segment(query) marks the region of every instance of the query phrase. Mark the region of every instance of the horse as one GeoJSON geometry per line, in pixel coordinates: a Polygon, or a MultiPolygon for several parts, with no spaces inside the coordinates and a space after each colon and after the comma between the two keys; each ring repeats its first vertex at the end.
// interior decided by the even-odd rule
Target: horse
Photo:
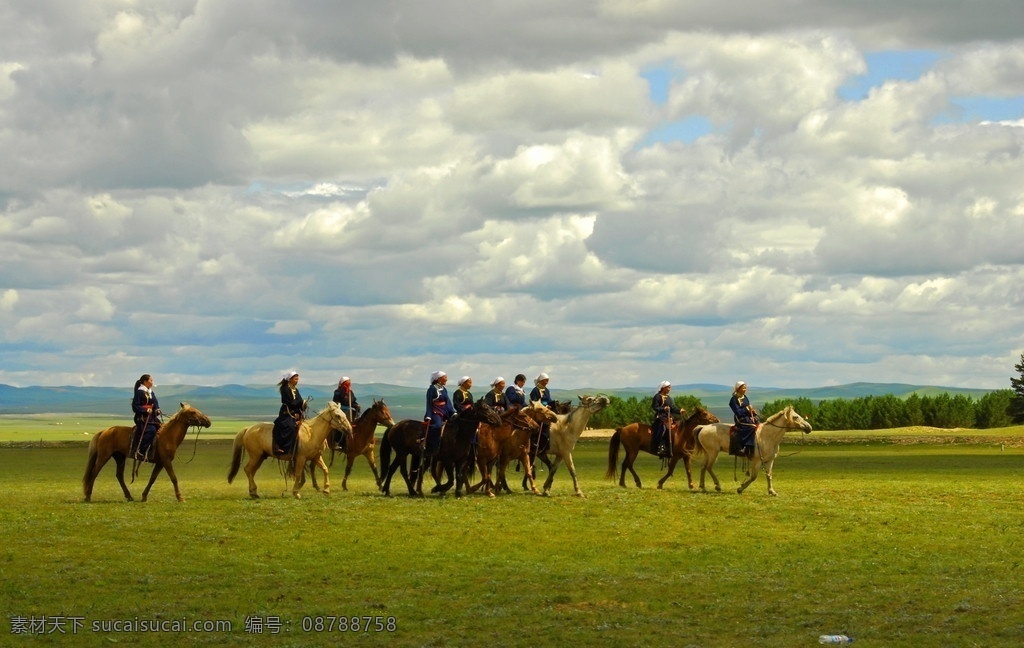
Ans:
{"type": "MultiPolygon", "coordinates": [[[[778,455],[781,442],[786,431],[791,430],[800,430],[808,435],[812,430],[811,425],[796,412],[791,405],[770,417],[757,428],[755,435],[755,449],[748,473],[750,477],[739,486],[737,492],[741,494],[756,478],[760,467],[764,464],[769,496],[777,496],[772,484],[774,460],[778,455]]],[[[697,440],[697,452],[706,454],[701,471],[700,490],[705,491],[705,472],[709,473],[714,481],[716,491],[722,491],[719,480],[713,471],[713,466],[720,451],[728,452],[730,439],[730,423],[717,423],[703,426],[696,430],[697,440]]]]}
{"type": "Polygon", "coordinates": [[[572,477],[577,497],[584,497],[580,488],[571,452],[582,433],[591,415],[607,407],[610,403],[609,397],[602,395],[592,396],[584,395],[579,397],[580,403],[568,415],[557,415],[557,421],[550,425],[550,442],[547,450],[542,452],[537,456],[547,463],[547,454],[552,454],[555,458],[549,465],[549,475],[544,485],[543,496],[549,496],[555,473],[560,463],[564,461],[572,477]]]}
{"type": "MultiPolygon", "coordinates": [[[[346,455],[347,461],[342,487],[347,491],[347,481],[356,458],[361,455],[366,458],[373,472],[377,488],[381,486],[381,478],[378,472],[374,456],[375,440],[375,432],[378,424],[390,429],[395,425],[389,409],[383,399],[379,401],[374,399],[373,406],[364,411],[361,415],[352,425],[352,433],[348,436],[343,450],[338,449],[346,455]]],[[[336,445],[332,444],[331,465],[332,464],[336,445]]]]}
{"type": "MultiPolygon", "coordinates": [[[[300,499],[300,490],[305,482],[305,467],[308,462],[319,459],[331,428],[351,433],[351,422],[337,403],[331,401],[324,410],[311,419],[303,421],[298,431],[296,449],[290,454],[280,456],[273,453],[273,423],[263,422],[246,427],[237,434],[233,442],[232,457],[227,479],[231,484],[239,469],[243,449],[248,453],[248,462],[244,470],[249,480],[249,494],[254,500],[259,498],[254,475],[268,456],[291,462],[288,469],[293,475],[294,481],[292,495],[300,499]]],[[[328,471],[321,458],[320,465],[325,475],[324,493],[329,494],[329,480],[328,471]]]]}
{"type": "MultiPolygon", "coordinates": [[[[142,502],[147,501],[149,492],[161,470],[166,470],[172,482],[177,500],[184,501],[180,491],[177,478],[173,468],[173,461],[177,449],[184,440],[189,427],[210,427],[211,423],[207,416],[187,403],[180,403],[180,409],[159,428],[153,443],[153,471],[142,496],[142,502]]],[[[133,426],[114,426],[102,430],[90,440],[87,463],[83,479],[84,499],[87,503],[91,500],[95,479],[107,461],[113,457],[117,465],[116,476],[127,501],[134,501],[124,481],[125,462],[129,455],[133,426]]]]}
{"type": "Polygon", "coordinates": [[[502,414],[502,425],[495,427],[485,424],[480,425],[477,452],[477,464],[482,476],[481,482],[470,488],[469,492],[474,492],[481,487],[485,487],[485,492],[490,498],[494,496],[493,490],[497,485],[497,490],[511,492],[505,479],[505,474],[508,463],[513,459],[517,459],[524,465],[528,467],[527,474],[531,491],[536,494],[537,490],[532,478],[530,455],[531,441],[535,440],[540,431],[540,424],[558,421],[556,414],[538,401],[531,401],[530,405],[519,410],[508,410],[502,414]],[[496,482],[490,479],[490,470],[497,465],[498,477],[496,482]]]}
{"type": "Polygon", "coordinates": [[[423,449],[420,441],[426,430],[426,422],[417,420],[406,419],[400,421],[385,432],[381,439],[380,452],[380,461],[383,473],[383,477],[380,489],[385,496],[390,496],[390,486],[392,477],[396,470],[400,469],[411,496],[418,495],[411,481],[407,461],[410,456],[415,467],[420,463],[423,449]],[[392,449],[396,455],[393,461],[391,458],[392,449]]]}
{"type": "MultiPolygon", "coordinates": [[[[631,473],[638,488],[642,487],[641,481],[634,468],[634,463],[640,451],[656,455],[656,450],[651,447],[652,435],[650,426],[644,423],[633,423],[616,429],[610,440],[606,478],[613,480],[617,472],[616,466],[620,444],[625,452],[618,486],[626,487],[625,479],[627,470],[631,473]]],[[[695,489],[691,471],[691,456],[695,452],[696,440],[692,432],[697,426],[720,422],[717,417],[704,408],[698,406],[690,416],[680,420],[672,426],[672,452],[667,473],[658,483],[659,490],[672,475],[679,460],[683,459],[687,474],[690,490],[695,489]]]]}
{"type": "MultiPolygon", "coordinates": [[[[468,476],[473,466],[473,441],[479,425],[483,423],[494,426],[500,425],[502,420],[498,413],[480,398],[469,408],[461,411],[445,423],[442,429],[439,448],[433,459],[430,472],[436,483],[430,492],[444,495],[454,484],[456,497],[462,497],[461,489],[463,485],[468,486],[468,476]],[[442,470],[449,478],[444,484],[440,483],[440,477],[442,470]]],[[[418,476],[417,491],[421,491],[423,475],[421,471],[418,476]]]]}

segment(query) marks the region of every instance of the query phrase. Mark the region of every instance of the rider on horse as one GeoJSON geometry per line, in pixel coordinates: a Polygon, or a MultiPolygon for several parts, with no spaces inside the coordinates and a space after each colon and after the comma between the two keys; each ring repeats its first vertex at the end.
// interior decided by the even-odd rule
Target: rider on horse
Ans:
{"type": "Polygon", "coordinates": [[[135,384],[132,406],[135,424],[134,439],[132,446],[133,457],[140,461],[150,461],[152,445],[159,427],[161,412],[156,396],[153,390],[153,378],[148,374],[143,374],[135,384]]]}
{"type": "Polygon", "coordinates": [[[730,407],[734,414],[735,429],[730,444],[730,454],[743,455],[752,458],[755,444],[755,434],[760,422],[757,410],[752,407],[746,394],[747,386],[745,382],[741,380],[735,384],[734,391],[729,403],[730,407]]]}
{"type": "Polygon", "coordinates": [[[297,389],[299,378],[298,372],[291,371],[286,373],[278,384],[281,400],[281,405],[278,416],[275,420],[273,431],[274,453],[279,456],[293,453],[297,440],[298,430],[303,418],[306,405],[297,389]]]}
{"type": "MultiPolygon", "coordinates": [[[[351,379],[347,376],[343,376],[339,381],[337,389],[334,392],[332,400],[339,404],[340,408],[344,412],[350,423],[354,422],[359,416],[361,408],[351,387],[351,379]]],[[[347,434],[332,430],[331,435],[333,440],[332,444],[336,450],[344,451],[346,446],[347,438],[347,434]]]]}
{"type": "Polygon", "coordinates": [[[662,381],[659,386],[659,390],[652,399],[652,408],[656,414],[651,426],[651,447],[656,450],[659,457],[665,458],[671,456],[671,424],[673,415],[677,416],[681,415],[681,411],[675,406],[669,394],[671,390],[671,383],[667,381],[662,381]]]}

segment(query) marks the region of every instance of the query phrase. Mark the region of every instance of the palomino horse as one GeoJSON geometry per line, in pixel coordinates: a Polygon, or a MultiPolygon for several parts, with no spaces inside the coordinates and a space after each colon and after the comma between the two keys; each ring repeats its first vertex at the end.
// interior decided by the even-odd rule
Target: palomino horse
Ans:
{"type": "MultiPolygon", "coordinates": [[[[808,435],[812,430],[811,425],[798,414],[790,405],[773,415],[758,427],[755,437],[755,451],[750,463],[749,478],[740,485],[737,492],[741,493],[756,479],[760,467],[764,464],[769,496],[777,495],[772,485],[773,469],[774,461],[778,454],[780,445],[784,435],[788,430],[800,430],[808,435]]],[[[704,479],[706,471],[714,480],[716,491],[722,491],[719,480],[712,469],[719,453],[723,451],[728,452],[730,439],[730,423],[717,423],[698,428],[696,432],[697,438],[697,452],[704,452],[706,457],[701,470],[700,489],[705,490],[704,479]]]]}
{"type": "MultiPolygon", "coordinates": [[[[651,427],[644,423],[633,423],[617,429],[610,440],[606,477],[613,480],[616,475],[616,465],[620,443],[626,453],[622,463],[619,486],[626,487],[625,478],[627,470],[631,473],[638,488],[642,487],[641,481],[634,468],[634,463],[640,451],[656,455],[656,449],[651,448],[651,427]]],[[[690,416],[672,425],[672,452],[667,473],[658,483],[658,489],[662,488],[665,481],[671,477],[678,460],[683,459],[687,474],[690,489],[695,489],[691,471],[691,456],[695,452],[696,440],[692,432],[697,426],[720,422],[718,418],[699,405],[690,416]]]]}
{"type": "MultiPolygon", "coordinates": [[[[308,462],[319,459],[327,437],[331,429],[347,432],[351,432],[351,425],[346,415],[337,403],[330,401],[328,406],[314,418],[303,421],[298,432],[296,448],[292,454],[280,456],[273,454],[273,423],[263,422],[246,427],[237,434],[233,444],[232,459],[227,479],[230,484],[239,470],[243,448],[248,453],[248,462],[244,470],[249,480],[249,493],[252,498],[259,498],[254,476],[266,458],[273,457],[290,462],[289,468],[293,475],[294,481],[292,495],[299,499],[301,489],[305,482],[305,467],[308,462]]],[[[324,494],[328,494],[330,485],[327,467],[320,462],[325,474],[324,494]]]]}
{"type": "Polygon", "coordinates": [[[558,420],[556,414],[538,401],[532,401],[530,405],[519,410],[508,410],[501,415],[502,425],[495,427],[485,424],[480,425],[477,455],[477,464],[482,476],[481,482],[470,488],[470,492],[474,492],[483,486],[487,495],[493,497],[493,489],[497,485],[499,491],[511,492],[505,479],[506,468],[511,460],[517,459],[526,467],[531,492],[538,493],[532,478],[530,455],[531,442],[538,436],[541,422],[553,423],[558,420]],[[496,482],[491,479],[490,472],[496,465],[498,478],[496,482]]]}
{"type": "Polygon", "coordinates": [[[547,451],[542,453],[537,457],[545,459],[544,455],[550,453],[556,458],[551,462],[549,475],[543,487],[543,495],[550,496],[550,491],[555,473],[560,463],[564,461],[572,477],[576,494],[579,498],[584,496],[580,488],[572,456],[572,452],[591,415],[607,407],[611,403],[606,395],[588,396],[579,396],[580,404],[567,415],[557,415],[557,421],[550,425],[550,442],[547,451]]]}
{"type": "MultiPolygon", "coordinates": [[[[501,419],[498,413],[480,398],[469,408],[460,412],[445,423],[441,433],[440,445],[434,457],[430,472],[436,483],[431,492],[443,495],[454,485],[456,497],[461,497],[461,490],[464,485],[468,488],[468,477],[473,467],[473,441],[479,424],[484,423],[493,426],[501,425],[501,419]],[[439,482],[442,470],[449,479],[444,483],[439,482]]],[[[422,472],[419,473],[416,491],[422,492],[422,472]]]]}
{"type": "MultiPolygon", "coordinates": [[[[184,501],[179,488],[177,478],[172,465],[177,449],[184,440],[189,427],[210,427],[211,423],[208,417],[198,410],[185,403],[181,403],[179,411],[161,426],[153,443],[154,450],[153,457],[154,468],[149,481],[142,495],[142,502],[147,501],[149,491],[161,470],[166,470],[172,482],[177,500],[184,501]]],[[[101,431],[92,438],[89,445],[87,464],[83,480],[85,502],[91,501],[95,479],[109,458],[114,458],[117,466],[116,475],[125,497],[129,501],[133,500],[124,480],[124,472],[127,458],[130,452],[130,442],[133,426],[114,426],[101,431]]]]}
{"type": "MultiPolygon", "coordinates": [[[[395,425],[389,409],[383,399],[379,401],[374,399],[373,406],[366,410],[352,425],[352,432],[347,438],[344,451],[347,461],[342,487],[347,491],[347,481],[356,458],[361,455],[366,458],[373,472],[377,488],[381,486],[381,478],[378,472],[374,456],[375,440],[375,432],[378,424],[390,429],[395,425]]],[[[335,451],[332,447],[332,465],[335,451]]]]}

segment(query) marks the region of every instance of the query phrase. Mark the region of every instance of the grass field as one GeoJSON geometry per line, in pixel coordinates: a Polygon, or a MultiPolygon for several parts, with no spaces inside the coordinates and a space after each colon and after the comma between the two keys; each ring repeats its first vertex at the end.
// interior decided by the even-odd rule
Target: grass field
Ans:
{"type": "MultiPolygon", "coordinates": [[[[788,438],[774,472],[779,498],[767,497],[763,476],[742,496],[736,495],[731,459],[718,463],[725,494],[690,493],[681,468],[663,491],[650,489],[660,475],[657,461],[646,454],[636,463],[647,489],[623,489],[603,479],[608,441],[585,438],[575,453],[585,499],[575,498],[564,466],[556,476],[552,497],[383,498],[376,492],[366,462],[356,464],[348,493],[340,491],[340,466],[334,465],[333,495],[324,496],[307,487],[302,501],[281,496],[285,482],[271,464],[258,474],[263,500],[249,500],[244,478],[226,484],[230,444],[204,432],[199,442],[186,441],[175,464],[186,502],[177,503],[166,475],[159,478],[147,503],[123,502],[110,464],[98,478],[92,505],[80,501],[85,445],[19,446],[18,441],[41,433],[0,427],[0,440],[17,442],[0,448],[0,529],[0,602],[3,645],[254,645],[545,646],[552,645],[659,646],[816,646],[819,634],[846,633],[863,646],[1017,646],[1024,643],[1024,574],[1018,540],[1024,535],[1024,454],[1017,429],[981,439],[965,432],[933,443],[893,443],[894,434],[841,444],[844,434],[816,434],[818,444],[788,438]],[[168,624],[162,632],[115,632],[113,620],[168,624]],[[230,621],[231,631],[199,632],[190,625],[230,621]],[[360,631],[342,630],[332,617],[360,617],[360,631]]],[[[130,487],[138,497],[145,478],[130,487]]],[[[934,442],[935,430],[919,435],[934,442]]]]}

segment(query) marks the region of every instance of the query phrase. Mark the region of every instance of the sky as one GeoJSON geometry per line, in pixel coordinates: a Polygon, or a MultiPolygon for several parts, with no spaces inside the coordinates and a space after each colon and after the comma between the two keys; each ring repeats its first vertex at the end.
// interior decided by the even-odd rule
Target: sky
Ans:
{"type": "Polygon", "coordinates": [[[161,384],[274,384],[290,369],[312,384],[380,382],[425,387],[433,370],[472,377],[481,392],[494,377],[547,372],[553,388],[651,386],[660,382],[812,387],[863,381],[1006,389],[1024,345],[1024,4],[1018,0],[877,1],[469,0],[343,2],[220,0],[0,0],[0,384],[129,386],[144,372],[161,384]]]}

